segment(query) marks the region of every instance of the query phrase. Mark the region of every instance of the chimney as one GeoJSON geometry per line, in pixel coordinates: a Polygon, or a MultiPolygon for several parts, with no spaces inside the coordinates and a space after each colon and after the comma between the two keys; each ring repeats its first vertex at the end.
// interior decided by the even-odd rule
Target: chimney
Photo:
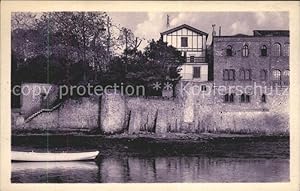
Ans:
{"type": "Polygon", "coordinates": [[[216,36],[215,25],[215,24],[212,25],[213,31],[212,32],[212,36],[216,36]]]}
{"type": "Polygon", "coordinates": [[[219,26],[219,36],[221,36],[221,26],[219,26]]]}

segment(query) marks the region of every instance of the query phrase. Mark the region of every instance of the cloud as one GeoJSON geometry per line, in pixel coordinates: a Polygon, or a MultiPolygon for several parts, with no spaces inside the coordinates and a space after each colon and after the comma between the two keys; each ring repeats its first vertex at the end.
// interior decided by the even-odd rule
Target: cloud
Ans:
{"type": "Polygon", "coordinates": [[[274,27],[281,28],[288,28],[288,16],[287,12],[259,12],[255,13],[256,24],[259,26],[264,28],[269,27],[276,28],[274,27]]]}
{"type": "Polygon", "coordinates": [[[236,21],[238,22],[233,22],[235,23],[231,24],[230,29],[231,30],[230,33],[233,34],[240,34],[240,33],[244,34],[248,34],[252,32],[250,28],[249,30],[249,26],[246,22],[236,21]]]}
{"type": "Polygon", "coordinates": [[[257,12],[256,14],[255,12],[255,17],[257,21],[257,24],[260,25],[264,24],[266,22],[267,18],[265,13],[261,12],[257,12]]]}
{"type": "Polygon", "coordinates": [[[197,18],[199,19],[197,16],[196,18],[194,13],[179,13],[179,14],[174,16],[174,17],[171,21],[171,26],[175,26],[183,24],[187,24],[191,23],[189,24],[195,23],[197,22],[197,18]]]}
{"type": "MultiPolygon", "coordinates": [[[[144,39],[149,40],[153,39],[156,40],[160,38],[160,33],[164,31],[166,29],[165,24],[166,26],[166,13],[149,12],[147,15],[147,20],[143,21],[143,22],[138,24],[135,31],[134,32],[135,35],[141,38],[146,38],[144,39]]],[[[147,41],[144,40],[140,46],[142,49],[147,43],[147,41]]]]}
{"type": "MultiPolygon", "coordinates": [[[[187,24],[192,26],[200,30],[209,34],[208,43],[210,43],[211,39],[212,28],[212,24],[216,24],[216,31],[218,35],[219,26],[223,27],[222,28],[222,35],[233,35],[241,33],[251,35],[253,30],[259,29],[280,30],[288,30],[288,12],[180,12],[168,12],[170,13],[162,12],[148,12],[145,20],[137,25],[136,29],[134,32],[136,36],[143,37],[150,40],[153,39],[157,40],[160,36],[160,33],[166,30],[166,14],[170,15],[170,27],[172,28],[178,26],[182,24],[187,24]]],[[[145,46],[146,41],[142,42],[145,46]]]]}

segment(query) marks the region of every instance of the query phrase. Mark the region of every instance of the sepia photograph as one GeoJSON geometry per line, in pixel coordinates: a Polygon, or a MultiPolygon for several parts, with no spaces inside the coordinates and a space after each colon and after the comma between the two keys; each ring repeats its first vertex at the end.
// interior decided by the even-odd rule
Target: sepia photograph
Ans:
{"type": "Polygon", "coordinates": [[[9,85],[10,112],[5,111],[10,118],[10,127],[6,127],[10,133],[9,152],[8,158],[10,162],[9,177],[10,184],[47,183],[63,184],[68,183],[258,183],[290,183],[291,179],[291,150],[291,88],[293,83],[290,77],[290,50],[291,16],[289,11],[183,11],[144,11],[70,10],[32,11],[12,11],[9,15],[10,46],[9,85]]]}

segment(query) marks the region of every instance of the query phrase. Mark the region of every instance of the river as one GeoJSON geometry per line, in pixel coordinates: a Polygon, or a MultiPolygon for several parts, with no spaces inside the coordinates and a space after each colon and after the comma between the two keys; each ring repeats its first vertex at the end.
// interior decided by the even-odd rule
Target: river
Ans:
{"type": "MultiPolygon", "coordinates": [[[[144,182],[149,183],[164,182],[162,183],[181,182],[289,182],[289,147],[288,138],[262,139],[238,141],[223,141],[208,144],[204,147],[206,152],[194,149],[204,145],[199,143],[199,146],[195,143],[184,144],[180,142],[172,144],[176,151],[172,148],[163,144],[157,145],[153,152],[148,150],[155,147],[144,148],[143,152],[138,145],[132,143],[128,144],[123,143],[118,144],[121,140],[116,140],[117,144],[112,141],[99,149],[101,154],[97,161],[81,162],[12,162],[11,183],[140,183],[144,182]],[[185,152],[177,148],[182,148],[195,151],[185,152]],[[122,149],[116,149],[116,145],[122,149]],[[157,148],[159,148],[164,147],[158,151],[157,148]],[[234,148],[233,145],[239,145],[234,148]],[[223,153],[219,151],[223,149],[223,153]]],[[[21,146],[17,144],[23,142],[13,141],[13,150],[33,150],[40,151],[46,149],[39,147],[21,146]]],[[[84,148],[73,147],[69,145],[68,147],[59,147],[59,150],[82,150],[84,148]]],[[[57,151],[57,144],[49,148],[57,151]]],[[[94,145],[90,144],[85,149],[92,149],[94,145]]],[[[70,138],[68,144],[72,142],[70,138]]]]}

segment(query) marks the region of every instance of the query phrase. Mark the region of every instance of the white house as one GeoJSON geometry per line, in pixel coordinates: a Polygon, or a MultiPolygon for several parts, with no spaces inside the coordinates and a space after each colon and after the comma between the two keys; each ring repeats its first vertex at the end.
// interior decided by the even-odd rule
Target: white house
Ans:
{"type": "Polygon", "coordinates": [[[183,56],[186,58],[186,62],[183,64],[181,72],[180,72],[182,76],[182,80],[204,81],[208,81],[208,65],[206,53],[207,50],[206,45],[208,34],[190,26],[185,24],[179,26],[161,33],[161,38],[162,36],[163,41],[168,43],[168,45],[171,45],[181,51],[183,56]]]}

